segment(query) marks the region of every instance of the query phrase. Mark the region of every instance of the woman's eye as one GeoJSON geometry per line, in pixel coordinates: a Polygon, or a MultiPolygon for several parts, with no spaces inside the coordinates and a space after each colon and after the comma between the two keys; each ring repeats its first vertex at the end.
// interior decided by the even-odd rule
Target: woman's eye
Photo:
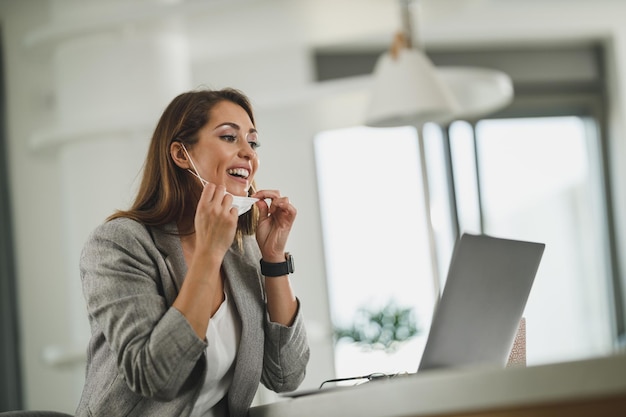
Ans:
{"type": "Polygon", "coordinates": [[[229,142],[235,142],[237,140],[237,136],[235,135],[221,135],[220,137],[224,140],[228,141],[229,142]]]}
{"type": "Polygon", "coordinates": [[[257,141],[249,141],[249,146],[254,150],[255,150],[262,145],[257,141]]]}

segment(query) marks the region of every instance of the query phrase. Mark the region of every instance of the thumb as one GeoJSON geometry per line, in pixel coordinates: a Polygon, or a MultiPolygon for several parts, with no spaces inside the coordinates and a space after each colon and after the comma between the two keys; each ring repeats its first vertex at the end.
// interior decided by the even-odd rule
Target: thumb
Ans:
{"type": "Polygon", "coordinates": [[[255,203],[259,211],[259,215],[260,219],[263,219],[267,217],[269,213],[269,208],[267,203],[262,199],[261,199],[255,203]]]}

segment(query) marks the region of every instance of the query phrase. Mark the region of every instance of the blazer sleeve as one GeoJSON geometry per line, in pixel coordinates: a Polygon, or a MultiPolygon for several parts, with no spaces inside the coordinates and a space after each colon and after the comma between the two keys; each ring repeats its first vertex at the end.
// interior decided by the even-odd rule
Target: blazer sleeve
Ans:
{"type": "Polygon", "coordinates": [[[206,343],[197,336],[181,312],[167,304],[162,291],[161,276],[168,273],[165,261],[154,244],[150,235],[144,226],[131,220],[125,219],[105,223],[95,230],[87,241],[81,256],[81,278],[88,311],[91,320],[103,334],[116,360],[118,369],[131,390],[144,396],[164,400],[173,399],[180,391],[205,349],[206,343]]]}
{"type": "Polygon", "coordinates": [[[308,342],[300,306],[300,302],[298,299],[298,310],[293,324],[289,327],[270,321],[269,314],[266,314],[265,333],[264,362],[261,382],[268,388],[276,392],[292,391],[298,388],[306,375],[306,368],[310,354],[308,342]]]}

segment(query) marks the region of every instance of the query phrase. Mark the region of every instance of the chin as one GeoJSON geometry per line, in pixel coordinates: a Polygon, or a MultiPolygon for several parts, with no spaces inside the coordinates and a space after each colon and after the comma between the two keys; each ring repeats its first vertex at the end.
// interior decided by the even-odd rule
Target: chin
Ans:
{"type": "Polygon", "coordinates": [[[234,188],[227,189],[228,192],[234,195],[238,196],[247,197],[248,195],[248,193],[244,188],[238,187],[234,188]]]}
{"type": "MultiPolygon", "coordinates": [[[[230,183],[231,184],[226,186],[228,192],[234,195],[245,197],[249,196],[248,195],[248,191],[251,186],[251,182],[229,181],[230,183]]],[[[228,184],[228,182],[225,183],[228,184]]]]}

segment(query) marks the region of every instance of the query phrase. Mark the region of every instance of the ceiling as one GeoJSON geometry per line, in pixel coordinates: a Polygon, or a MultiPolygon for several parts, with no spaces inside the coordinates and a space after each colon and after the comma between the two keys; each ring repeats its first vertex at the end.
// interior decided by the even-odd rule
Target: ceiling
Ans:
{"type": "MultiPolygon", "coordinates": [[[[181,33],[187,38],[192,62],[202,73],[209,68],[228,68],[231,59],[233,68],[248,65],[254,70],[259,56],[272,58],[257,71],[271,71],[271,65],[279,66],[288,52],[311,55],[316,51],[381,51],[388,47],[395,32],[402,28],[400,0],[72,0],[47,0],[50,18],[47,23],[27,34],[23,43],[32,49],[45,48],[66,38],[113,30],[131,35],[148,31],[181,33]]],[[[415,43],[427,49],[463,48],[463,44],[480,45],[511,45],[511,39],[545,43],[544,37],[533,38],[532,23],[550,28],[555,16],[563,16],[563,6],[589,7],[589,16],[603,6],[620,0],[413,0],[411,8],[415,43]]],[[[270,89],[271,94],[264,94],[263,86],[248,86],[246,78],[240,84],[245,91],[253,91],[273,102],[285,103],[302,98],[324,97],[342,90],[351,91],[365,87],[364,79],[345,80],[335,85],[315,85],[314,91],[306,86],[316,78],[311,74],[304,74],[292,87],[277,94],[270,89]]],[[[579,30],[578,22],[572,21],[571,25],[559,26],[565,38],[572,39],[571,33],[579,30]]],[[[209,77],[217,82],[219,77],[209,77]]]]}
{"type": "MultiPolygon", "coordinates": [[[[262,48],[279,48],[285,45],[304,45],[320,48],[361,48],[380,47],[389,44],[395,31],[402,27],[400,0],[108,0],[48,0],[50,22],[29,34],[25,39],[26,45],[37,45],[55,41],[65,37],[115,27],[127,28],[136,27],[181,30],[188,34],[193,41],[193,53],[200,55],[210,49],[212,53],[231,54],[262,48]]],[[[484,10],[512,10],[540,0],[414,0],[411,7],[414,22],[420,22],[415,35],[436,42],[441,41],[441,28],[448,30],[462,22],[459,31],[470,22],[466,17],[484,10]]],[[[584,3],[589,0],[541,0],[543,6],[584,3]]]]}

